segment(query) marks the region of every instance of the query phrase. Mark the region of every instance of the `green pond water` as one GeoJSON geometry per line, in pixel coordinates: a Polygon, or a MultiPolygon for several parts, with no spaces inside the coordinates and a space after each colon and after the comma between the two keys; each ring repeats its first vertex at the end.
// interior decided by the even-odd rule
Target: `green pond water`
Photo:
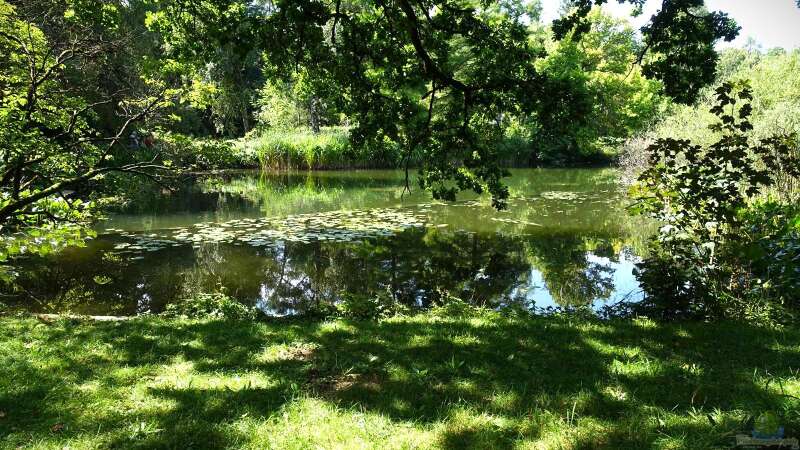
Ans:
{"type": "Polygon", "coordinates": [[[632,272],[650,227],[627,216],[613,169],[532,169],[515,171],[509,180],[511,199],[507,212],[492,209],[488,197],[464,194],[455,204],[435,201],[412,182],[412,192],[404,192],[404,174],[399,171],[347,171],[308,173],[264,174],[254,172],[201,176],[185,192],[141,194],[129,213],[112,216],[97,227],[98,236],[82,248],[70,248],[52,257],[22,260],[16,288],[4,287],[4,304],[33,311],[128,315],[162,312],[165,306],[197,293],[221,290],[272,315],[300,314],[360,299],[378,298],[421,309],[457,297],[475,304],[500,308],[515,304],[531,309],[586,306],[596,308],[623,300],[636,300],[641,294],[632,272]]]}

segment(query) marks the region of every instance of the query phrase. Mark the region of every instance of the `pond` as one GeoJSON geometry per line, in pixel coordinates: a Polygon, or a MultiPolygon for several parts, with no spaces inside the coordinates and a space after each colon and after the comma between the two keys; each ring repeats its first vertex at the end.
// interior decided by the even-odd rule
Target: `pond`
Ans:
{"type": "Polygon", "coordinates": [[[349,171],[271,174],[251,172],[201,176],[186,191],[143,193],[126,214],[114,215],[97,227],[98,236],[82,248],[70,248],[54,256],[22,260],[15,287],[5,287],[3,303],[36,312],[66,312],[101,315],[131,315],[162,312],[166,305],[202,292],[223,291],[272,315],[303,314],[357,299],[379,299],[412,308],[426,308],[456,297],[474,304],[498,308],[515,304],[531,310],[559,307],[600,307],[624,300],[636,300],[641,294],[633,272],[649,228],[627,216],[613,169],[514,169],[508,181],[511,195],[508,211],[497,212],[485,196],[465,195],[453,204],[435,201],[411,181],[411,193],[405,191],[402,171],[349,171]]]}

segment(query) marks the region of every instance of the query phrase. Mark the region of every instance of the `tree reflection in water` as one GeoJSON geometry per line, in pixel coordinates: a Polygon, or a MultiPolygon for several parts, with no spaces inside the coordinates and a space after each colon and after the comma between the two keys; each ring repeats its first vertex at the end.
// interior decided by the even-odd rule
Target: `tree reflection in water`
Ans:
{"type": "Polygon", "coordinates": [[[280,315],[325,311],[345,299],[357,298],[381,300],[412,308],[426,308],[456,297],[475,305],[498,307],[504,305],[585,307],[635,287],[631,276],[624,273],[624,249],[619,239],[607,236],[584,237],[572,234],[545,236],[506,235],[501,233],[452,232],[434,228],[416,228],[391,236],[350,243],[316,242],[283,242],[273,247],[254,247],[225,244],[207,244],[194,249],[188,246],[164,249],[142,260],[127,260],[110,256],[107,243],[98,242],[86,249],[75,249],[50,259],[46,265],[33,260],[21,274],[16,291],[7,290],[6,294],[22,302],[34,297],[41,302],[30,309],[98,313],[131,314],[161,311],[166,304],[197,293],[223,290],[232,296],[255,304],[268,315],[280,315]]]}
{"type": "MultiPolygon", "coordinates": [[[[514,305],[525,307],[585,307],[604,301],[612,302],[639,288],[633,276],[634,250],[641,251],[649,229],[631,221],[624,210],[612,171],[585,169],[515,170],[509,181],[511,200],[510,210],[500,213],[476,196],[447,204],[432,202],[428,194],[418,190],[404,197],[404,175],[396,171],[354,171],[272,175],[243,173],[200,179],[178,195],[165,196],[145,190],[130,213],[114,215],[103,225],[107,230],[85,248],[72,248],[48,258],[34,258],[20,262],[17,284],[0,288],[0,302],[27,310],[97,314],[138,314],[162,311],[167,304],[201,293],[221,291],[274,315],[327,311],[343,302],[373,301],[385,305],[424,308],[456,298],[487,307],[514,305]],[[277,236],[257,247],[212,242],[203,238],[193,245],[177,243],[117,256],[113,247],[133,235],[168,236],[176,230],[210,223],[222,229],[230,220],[249,221],[262,218],[279,221],[294,216],[291,227],[303,228],[298,215],[325,217],[334,211],[346,215],[355,211],[378,211],[367,220],[382,221],[381,211],[396,211],[423,218],[427,227],[411,228],[396,234],[353,242],[318,241],[291,242],[277,236]]],[[[329,223],[331,230],[342,224],[329,223]]]]}

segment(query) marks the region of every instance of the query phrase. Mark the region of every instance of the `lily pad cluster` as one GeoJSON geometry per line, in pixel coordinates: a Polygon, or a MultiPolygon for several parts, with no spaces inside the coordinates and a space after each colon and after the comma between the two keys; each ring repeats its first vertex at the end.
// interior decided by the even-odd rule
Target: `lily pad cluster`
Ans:
{"type": "Polygon", "coordinates": [[[145,251],[148,252],[160,250],[169,247],[175,247],[183,244],[174,240],[161,237],[157,233],[142,234],[138,234],[131,232],[127,232],[120,230],[105,230],[108,231],[113,231],[119,236],[127,240],[114,245],[114,250],[118,253],[136,253],[145,251]]]}
{"type": "Polygon", "coordinates": [[[541,197],[550,200],[556,200],[569,201],[580,200],[582,196],[579,193],[571,191],[549,191],[541,193],[541,197]]]}
{"type": "Polygon", "coordinates": [[[538,223],[527,221],[521,219],[505,218],[492,217],[491,220],[493,221],[514,224],[542,227],[543,225],[538,223]]]}
{"type": "Polygon", "coordinates": [[[167,247],[190,245],[196,247],[210,243],[241,244],[256,246],[278,246],[283,241],[308,243],[317,241],[350,242],[378,236],[390,236],[409,228],[426,226],[427,216],[409,210],[385,208],[347,211],[333,211],[310,214],[293,215],[282,218],[246,218],[217,223],[201,223],[188,227],[165,230],[161,233],[138,234],[116,230],[109,230],[126,240],[113,246],[116,252],[125,253],[160,250],[167,247]]]}

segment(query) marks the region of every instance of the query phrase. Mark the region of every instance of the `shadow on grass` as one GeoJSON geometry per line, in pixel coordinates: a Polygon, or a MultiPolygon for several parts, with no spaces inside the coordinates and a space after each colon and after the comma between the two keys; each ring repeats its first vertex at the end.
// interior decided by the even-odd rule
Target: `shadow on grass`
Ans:
{"type": "Polygon", "coordinates": [[[800,333],[771,331],[740,324],[691,324],[659,326],[646,322],[591,322],[558,318],[509,319],[492,313],[459,318],[430,315],[377,322],[190,322],[147,319],[118,323],[84,323],[66,320],[44,325],[33,319],[0,319],[1,408],[8,416],[0,421],[0,437],[13,446],[37,441],[52,442],[94,434],[107,447],[217,447],[249,442],[250,437],[235,426],[240,419],[269,421],[296,398],[316,397],[345,411],[364,411],[436,431],[436,445],[445,448],[511,448],[523,441],[540,441],[551,447],[592,448],[651,448],[674,439],[699,449],[728,444],[732,433],[743,429],[747,416],[769,408],[782,411],[790,435],[800,429],[796,398],[781,395],[780,390],[798,388],[800,333]],[[52,432],[52,424],[65,424],[64,430],[52,432]]]}

